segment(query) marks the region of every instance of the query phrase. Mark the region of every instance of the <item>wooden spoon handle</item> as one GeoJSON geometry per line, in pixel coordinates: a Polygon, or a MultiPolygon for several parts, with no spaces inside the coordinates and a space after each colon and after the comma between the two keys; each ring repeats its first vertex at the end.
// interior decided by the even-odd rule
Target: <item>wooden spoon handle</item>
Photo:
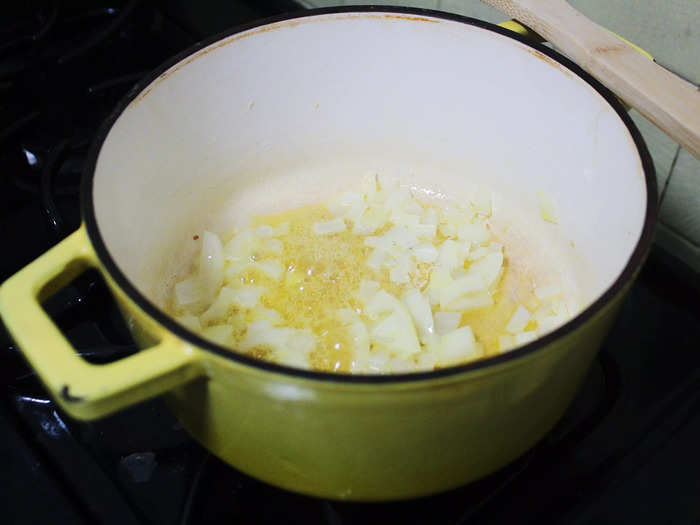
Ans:
{"type": "Polygon", "coordinates": [[[636,109],[700,160],[700,92],[697,87],[673,74],[647,58],[574,9],[565,0],[481,0],[485,3],[502,11],[540,34],[624,100],[628,105],[636,109]]]}

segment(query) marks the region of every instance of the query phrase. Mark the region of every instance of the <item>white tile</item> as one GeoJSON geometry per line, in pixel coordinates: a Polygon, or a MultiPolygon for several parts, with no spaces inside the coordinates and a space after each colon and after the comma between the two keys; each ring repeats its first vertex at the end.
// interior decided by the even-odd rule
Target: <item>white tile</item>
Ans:
{"type": "Polygon", "coordinates": [[[685,150],[681,149],[670,177],[661,209],[660,217],[663,223],[695,245],[700,247],[700,162],[685,150]]]}
{"type": "Polygon", "coordinates": [[[673,256],[682,261],[693,270],[700,273],[700,248],[690,242],[683,236],[678,234],[662,223],[658,227],[656,232],[655,243],[673,256]]]}
{"type": "Polygon", "coordinates": [[[635,110],[630,110],[630,116],[640,131],[648,148],[654,162],[659,193],[659,198],[662,198],[665,184],[668,179],[672,163],[679,147],[677,143],[635,110]]]}

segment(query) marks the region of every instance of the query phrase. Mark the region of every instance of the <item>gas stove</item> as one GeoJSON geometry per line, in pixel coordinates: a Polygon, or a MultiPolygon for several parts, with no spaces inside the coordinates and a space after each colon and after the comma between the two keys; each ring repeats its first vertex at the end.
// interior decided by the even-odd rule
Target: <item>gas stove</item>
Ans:
{"type": "MultiPolygon", "coordinates": [[[[69,419],[50,398],[0,325],[0,487],[3,523],[108,524],[293,523],[337,525],[374,523],[479,524],[524,523],[700,523],[700,370],[700,289],[697,276],[656,247],[575,401],[559,425],[534,448],[502,470],[482,480],[444,494],[403,502],[360,504],[320,500],[276,489],[241,473],[212,456],[188,436],[158,398],[99,421],[86,423],[69,419]]],[[[136,81],[158,64],[219,29],[295,8],[293,2],[200,3],[195,12],[179,3],[142,3],[130,1],[109,4],[44,2],[13,7],[15,12],[0,23],[0,233],[5,244],[0,264],[0,281],[6,278],[79,227],[79,181],[88,146],[100,122],[136,81]]],[[[45,307],[85,360],[100,364],[118,359],[137,351],[101,277],[89,271],[47,301],[45,307]]]]}

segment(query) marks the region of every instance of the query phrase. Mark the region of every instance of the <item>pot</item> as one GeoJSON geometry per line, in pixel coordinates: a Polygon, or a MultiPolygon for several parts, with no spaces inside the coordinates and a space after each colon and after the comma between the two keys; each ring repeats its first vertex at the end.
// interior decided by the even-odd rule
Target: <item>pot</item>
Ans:
{"type": "Polygon", "coordinates": [[[637,129],[613,95],[578,66],[549,49],[489,23],[444,13],[394,8],[337,8],[307,12],[236,29],[175,57],[132,90],[103,125],[92,148],[82,186],[83,223],[80,229],[6,281],[0,289],[0,312],[9,331],[54,398],[66,412],[78,419],[95,419],[161,393],[189,433],[220,458],[254,477],[293,491],[330,498],[358,500],[403,499],[443,491],[487,475],[523,454],[551,429],[570,404],[649,249],[657,210],[657,190],[651,159],[637,129]],[[579,258],[593,269],[583,281],[589,296],[581,313],[554,332],[508,353],[437,371],[387,376],[346,375],[294,369],[259,360],[222,348],[184,329],[162,310],[163,293],[194,248],[193,235],[206,227],[222,231],[236,215],[315,201],[351,184],[367,169],[404,176],[410,183],[458,194],[474,182],[492,187],[502,203],[523,211],[523,225],[561,242],[561,261],[579,258]],[[143,351],[113,363],[98,366],[82,360],[42,309],[41,302],[89,267],[101,271],[143,351]],[[534,190],[545,190],[561,209],[559,226],[540,221],[534,190]]]}

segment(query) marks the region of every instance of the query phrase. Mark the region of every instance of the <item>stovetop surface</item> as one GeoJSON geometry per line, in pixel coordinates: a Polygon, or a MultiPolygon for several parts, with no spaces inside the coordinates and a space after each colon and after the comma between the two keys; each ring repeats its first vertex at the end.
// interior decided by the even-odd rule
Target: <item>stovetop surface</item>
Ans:
{"type": "MultiPolygon", "coordinates": [[[[406,502],[359,504],[325,501],[282,491],[250,478],[214,458],[188,436],[158,398],[94,423],[72,421],[53,403],[0,325],[0,507],[4,523],[101,524],[295,523],[336,525],[361,523],[490,524],[513,523],[700,523],[700,295],[697,276],[655,248],[576,400],[560,424],[533,449],[501,471],[478,482],[441,495],[406,502]]],[[[96,128],[120,98],[144,73],[207,35],[201,20],[216,20],[217,29],[290,9],[291,2],[231,2],[224,8],[214,2],[201,3],[195,15],[176,2],[148,4],[130,1],[110,4],[41,2],[13,6],[12,16],[0,22],[0,234],[4,247],[0,261],[0,281],[5,279],[75,229],[79,225],[78,190],[82,164],[96,128]]],[[[137,351],[100,276],[89,271],[46,302],[49,312],[85,359],[102,364],[137,351]]]]}

